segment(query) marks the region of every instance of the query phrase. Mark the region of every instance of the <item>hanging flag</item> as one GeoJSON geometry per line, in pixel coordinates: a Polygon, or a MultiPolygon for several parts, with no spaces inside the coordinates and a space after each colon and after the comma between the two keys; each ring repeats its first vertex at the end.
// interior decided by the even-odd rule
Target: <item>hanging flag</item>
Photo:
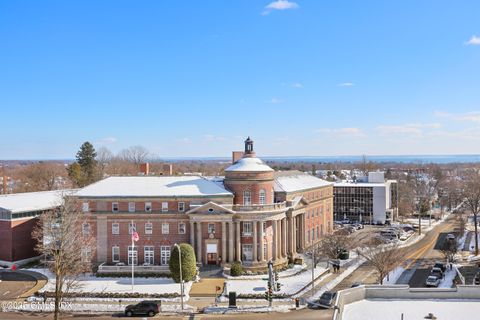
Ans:
{"type": "Polygon", "coordinates": [[[137,233],[135,228],[133,226],[132,231],[132,241],[136,241],[135,242],[139,240],[139,237],[138,233],[137,233]]]}

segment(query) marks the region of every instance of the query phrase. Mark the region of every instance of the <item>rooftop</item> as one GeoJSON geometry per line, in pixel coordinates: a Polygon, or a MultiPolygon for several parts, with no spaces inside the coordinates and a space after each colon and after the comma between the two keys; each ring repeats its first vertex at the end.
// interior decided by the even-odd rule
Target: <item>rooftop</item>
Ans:
{"type": "Polygon", "coordinates": [[[274,170],[267,165],[260,159],[255,157],[245,157],[240,159],[233,164],[224,170],[227,172],[243,172],[247,171],[256,172],[270,172],[274,170]]]}
{"type": "Polygon", "coordinates": [[[351,182],[344,181],[340,182],[336,182],[334,183],[334,187],[385,187],[386,185],[386,183],[378,183],[358,182],[351,182]]]}
{"type": "Polygon", "coordinates": [[[210,180],[196,176],[132,176],[130,177],[122,176],[120,177],[110,177],[90,185],[77,192],[75,196],[84,197],[152,197],[201,196],[232,196],[232,193],[219,184],[210,180]]]}
{"type": "Polygon", "coordinates": [[[303,172],[292,170],[294,171],[275,172],[275,191],[293,192],[315,188],[328,186],[332,186],[332,183],[303,172]]]}
{"type": "Polygon", "coordinates": [[[54,191],[46,191],[38,192],[20,193],[12,194],[0,195],[0,208],[12,213],[16,213],[36,211],[46,210],[51,209],[60,205],[63,197],[65,195],[73,192],[73,190],[56,190],[54,191]]]}

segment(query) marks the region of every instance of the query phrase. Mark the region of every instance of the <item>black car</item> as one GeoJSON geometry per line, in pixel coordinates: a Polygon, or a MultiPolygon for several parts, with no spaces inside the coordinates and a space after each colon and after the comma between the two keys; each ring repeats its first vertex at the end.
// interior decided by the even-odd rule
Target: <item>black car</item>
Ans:
{"type": "Polygon", "coordinates": [[[442,269],[440,270],[444,273],[446,269],[446,267],[444,263],[437,261],[436,261],[434,266],[433,267],[433,268],[437,268],[442,269]]]}
{"type": "Polygon", "coordinates": [[[159,307],[157,303],[158,302],[150,301],[143,301],[135,305],[128,305],[125,309],[125,315],[129,317],[133,316],[134,315],[149,315],[147,316],[152,317],[155,315],[159,313],[159,307]]]}
{"type": "Polygon", "coordinates": [[[331,308],[333,305],[335,301],[336,296],[336,292],[333,292],[327,291],[323,293],[319,299],[309,303],[308,306],[309,308],[314,309],[327,308],[331,308]]]}

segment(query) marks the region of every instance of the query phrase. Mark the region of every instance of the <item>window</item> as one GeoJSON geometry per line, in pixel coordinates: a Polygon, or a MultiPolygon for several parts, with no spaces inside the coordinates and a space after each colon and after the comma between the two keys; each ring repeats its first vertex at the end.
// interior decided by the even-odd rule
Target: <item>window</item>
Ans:
{"type": "Polygon", "coordinates": [[[185,234],[186,232],[186,224],[184,223],[179,223],[178,228],[178,233],[181,234],[185,234]]]}
{"type": "Polygon", "coordinates": [[[243,222],[243,236],[251,236],[252,234],[252,222],[243,222]]]}
{"type": "Polygon", "coordinates": [[[135,212],[135,202],[129,202],[128,205],[128,211],[131,212],[135,212]]]}
{"type": "Polygon", "coordinates": [[[145,222],[145,234],[152,234],[153,232],[153,224],[151,222],[147,222],[146,224],[145,222]]]}
{"type": "Polygon", "coordinates": [[[136,224],[134,223],[129,223],[129,228],[128,226],[129,230],[129,231],[130,236],[133,232],[134,231],[136,231],[136,224]]]}
{"type": "Polygon", "coordinates": [[[83,212],[89,212],[89,203],[87,202],[83,202],[82,209],[83,212]]]}
{"type": "Polygon", "coordinates": [[[84,236],[89,236],[90,232],[90,224],[88,223],[83,223],[82,228],[83,237],[84,236]]]}
{"type": "Polygon", "coordinates": [[[168,246],[161,246],[160,249],[161,257],[160,264],[163,265],[168,265],[170,258],[170,252],[171,248],[168,246]]]}
{"type": "Polygon", "coordinates": [[[139,248],[135,247],[128,246],[128,265],[137,265],[138,263],[138,249],[139,248]]]}
{"type": "Polygon", "coordinates": [[[183,212],[185,209],[185,202],[179,202],[178,205],[178,210],[179,212],[183,212]]]}
{"type": "Polygon", "coordinates": [[[262,230],[264,237],[266,234],[266,230],[267,226],[266,222],[262,222],[262,230]]]}
{"type": "Polygon", "coordinates": [[[250,191],[244,191],[243,194],[243,204],[246,205],[251,205],[251,195],[250,191]]]}
{"type": "Polygon", "coordinates": [[[214,234],[215,232],[215,224],[213,223],[209,223],[208,226],[208,233],[210,234],[214,234]]]}
{"type": "Polygon", "coordinates": [[[145,205],[145,212],[151,212],[152,210],[152,203],[150,202],[146,202],[145,205]]]}
{"type": "Polygon", "coordinates": [[[112,212],[117,212],[119,211],[119,207],[118,202],[113,202],[112,205],[112,212]]]}
{"type": "Polygon", "coordinates": [[[259,194],[259,204],[262,205],[266,204],[266,193],[264,189],[260,189],[259,194]]]}
{"type": "Polygon", "coordinates": [[[119,232],[119,223],[112,223],[112,234],[117,234],[118,236],[119,232]]]}
{"type": "Polygon", "coordinates": [[[81,253],[81,258],[82,262],[90,262],[91,260],[91,249],[89,248],[82,248],[81,253]]]}
{"type": "Polygon", "coordinates": [[[120,260],[120,248],[117,246],[113,246],[112,249],[112,262],[119,262],[120,260]]]}
{"type": "Polygon", "coordinates": [[[267,243],[264,242],[263,245],[263,260],[267,260],[267,256],[268,252],[267,253],[268,248],[267,243]]]}
{"type": "Polygon", "coordinates": [[[168,210],[168,202],[162,202],[162,212],[167,212],[168,210]]]}
{"type": "Polygon", "coordinates": [[[144,249],[144,264],[147,265],[153,265],[154,263],[154,247],[152,246],[145,246],[144,249]]]}
{"type": "Polygon", "coordinates": [[[169,234],[169,223],[162,223],[162,234],[169,234]]]}
{"type": "Polygon", "coordinates": [[[251,261],[253,257],[252,250],[252,245],[250,244],[243,244],[242,247],[242,253],[243,261],[251,261]]]}

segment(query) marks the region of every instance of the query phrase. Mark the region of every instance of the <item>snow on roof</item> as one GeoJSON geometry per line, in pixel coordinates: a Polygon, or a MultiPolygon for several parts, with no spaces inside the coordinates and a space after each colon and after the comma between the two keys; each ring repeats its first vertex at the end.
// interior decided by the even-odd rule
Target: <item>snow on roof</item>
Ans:
{"type": "Polygon", "coordinates": [[[74,192],[73,190],[57,190],[51,191],[34,192],[0,195],[0,208],[1,208],[12,213],[16,213],[36,211],[52,209],[60,205],[61,202],[64,195],[70,194],[74,192]]]}
{"type": "Polygon", "coordinates": [[[274,170],[267,165],[260,159],[255,157],[246,157],[240,159],[233,164],[224,170],[227,172],[243,171],[262,172],[269,172],[274,170]]]}
{"type": "Polygon", "coordinates": [[[332,185],[332,183],[316,177],[309,174],[298,171],[287,171],[285,172],[279,172],[275,174],[275,191],[294,192],[304,190],[321,187],[330,186],[332,185]]]}
{"type": "Polygon", "coordinates": [[[164,197],[187,196],[231,196],[233,194],[218,184],[202,177],[194,176],[150,176],[128,177],[122,177],[110,177],[85,187],[75,194],[79,197],[164,197]]]}
{"type": "Polygon", "coordinates": [[[341,182],[336,182],[334,183],[334,187],[385,187],[385,183],[377,183],[359,182],[357,183],[353,182],[349,182],[343,181],[341,182]]]}

